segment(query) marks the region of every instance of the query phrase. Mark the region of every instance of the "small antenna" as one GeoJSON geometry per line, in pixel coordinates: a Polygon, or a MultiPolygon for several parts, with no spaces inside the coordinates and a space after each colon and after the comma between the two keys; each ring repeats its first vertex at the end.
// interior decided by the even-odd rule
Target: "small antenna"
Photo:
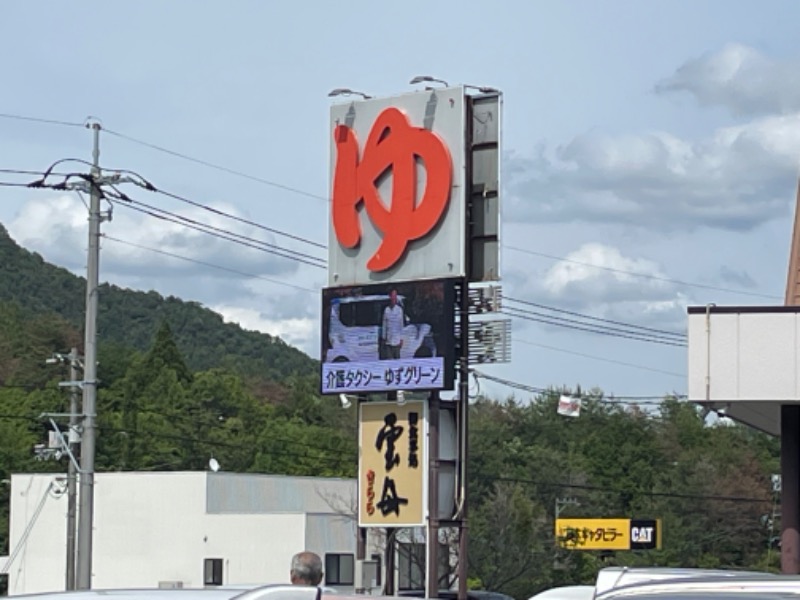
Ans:
{"type": "Polygon", "coordinates": [[[219,462],[213,457],[209,459],[208,465],[212,472],[218,472],[220,468],[219,462]]]}

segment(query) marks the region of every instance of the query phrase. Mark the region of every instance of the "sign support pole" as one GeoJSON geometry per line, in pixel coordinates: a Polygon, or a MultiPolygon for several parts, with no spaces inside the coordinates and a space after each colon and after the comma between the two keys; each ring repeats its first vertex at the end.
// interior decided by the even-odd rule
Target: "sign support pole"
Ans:
{"type": "Polygon", "coordinates": [[[457,577],[458,581],[458,600],[467,600],[468,526],[467,517],[468,513],[467,492],[468,424],[469,396],[469,326],[468,322],[469,300],[468,280],[465,278],[462,284],[461,295],[460,337],[461,347],[459,374],[458,400],[459,404],[458,416],[459,458],[459,502],[457,516],[459,532],[458,561],[457,577]]]}
{"type": "Polygon", "coordinates": [[[439,511],[438,507],[439,487],[439,426],[440,414],[439,391],[433,391],[429,394],[428,409],[428,450],[429,472],[428,519],[427,541],[426,598],[438,598],[439,586],[438,582],[439,548],[439,511]]]}
{"type": "MultiPolygon", "coordinates": [[[[356,559],[363,562],[367,558],[368,534],[368,529],[359,525],[358,505],[356,506],[356,559]]],[[[358,423],[361,403],[367,401],[368,397],[362,393],[357,396],[356,409],[356,425],[358,428],[358,423]]],[[[363,586],[363,581],[355,581],[356,593],[365,593],[363,586]]],[[[358,478],[357,489],[358,498],[360,496],[362,482],[358,478]]]]}
{"type": "Polygon", "coordinates": [[[472,183],[473,179],[472,160],[473,130],[473,109],[471,100],[468,96],[465,103],[465,139],[464,150],[466,155],[465,162],[465,180],[467,188],[465,196],[466,207],[465,232],[465,276],[462,281],[459,302],[460,343],[458,399],[459,405],[459,419],[457,427],[459,434],[459,485],[460,491],[457,512],[459,531],[458,566],[458,600],[467,600],[468,542],[467,462],[468,458],[469,369],[469,281],[472,271],[472,183]]]}
{"type": "Polygon", "coordinates": [[[396,561],[395,563],[396,553],[396,542],[395,537],[397,529],[392,527],[385,527],[386,543],[384,552],[385,574],[384,595],[393,596],[397,593],[395,581],[396,561]]]}

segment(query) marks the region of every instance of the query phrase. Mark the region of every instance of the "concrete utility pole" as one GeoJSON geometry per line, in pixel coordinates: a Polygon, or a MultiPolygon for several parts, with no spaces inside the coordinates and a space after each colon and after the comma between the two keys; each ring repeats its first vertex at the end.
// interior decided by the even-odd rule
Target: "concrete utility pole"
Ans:
{"type": "MultiPolygon", "coordinates": [[[[66,569],[66,590],[76,590],[76,520],[77,498],[77,470],[74,462],[71,458],[68,462],[68,491],[66,569]]],[[[79,415],[78,388],[75,384],[78,380],[79,374],[78,370],[79,364],[78,349],[73,347],[69,355],[70,367],[70,383],[74,384],[70,387],[69,429],[67,438],[69,446],[69,451],[74,457],[77,447],[77,429],[79,425],[79,415]]]]}
{"type": "MultiPolygon", "coordinates": [[[[77,484],[79,468],[75,459],[80,427],[78,391],[82,384],[79,378],[79,370],[83,367],[77,348],[73,347],[69,354],[54,353],[52,357],[46,359],[45,364],[63,364],[68,363],[70,368],[70,381],[59,382],[59,387],[70,387],[70,399],[69,412],[65,414],[43,413],[40,418],[49,418],[51,424],[58,435],[59,441],[58,452],[53,456],[57,461],[60,457],[61,451],[65,451],[68,457],[67,496],[68,500],[66,538],[66,552],[65,591],[76,590],[76,536],[77,484]],[[69,427],[66,436],[62,435],[54,418],[69,416],[69,427]]],[[[52,450],[52,442],[48,442],[48,450],[52,450]]],[[[42,453],[43,458],[47,455],[42,453]]]]}
{"type": "Polygon", "coordinates": [[[562,509],[566,507],[571,505],[575,506],[579,506],[580,502],[575,498],[556,498],[555,503],[555,509],[554,516],[557,521],[560,517],[562,509]]]}
{"type": "Polygon", "coordinates": [[[88,246],[85,329],[83,395],[83,426],[81,450],[80,507],[79,516],[77,570],[77,589],[91,589],[94,492],[94,472],[96,429],[95,422],[97,386],[96,375],[97,359],[96,336],[96,325],[98,305],[99,263],[99,245],[101,216],[100,205],[101,199],[99,157],[99,136],[101,128],[100,123],[94,122],[90,126],[93,131],[93,159],[91,171],[88,246]]]}

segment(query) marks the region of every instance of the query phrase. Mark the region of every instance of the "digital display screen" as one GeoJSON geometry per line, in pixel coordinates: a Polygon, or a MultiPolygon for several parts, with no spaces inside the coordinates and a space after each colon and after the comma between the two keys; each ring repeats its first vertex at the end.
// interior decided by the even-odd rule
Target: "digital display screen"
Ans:
{"type": "Polygon", "coordinates": [[[322,340],[321,359],[322,367],[321,388],[322,394],[345,393],[361,393],[408,390],[433,390],[452,389],[454,374],[454,341],[455,291],[458,279],[440,279],[363,286],[327,288],[322,290],[322,340]]]}

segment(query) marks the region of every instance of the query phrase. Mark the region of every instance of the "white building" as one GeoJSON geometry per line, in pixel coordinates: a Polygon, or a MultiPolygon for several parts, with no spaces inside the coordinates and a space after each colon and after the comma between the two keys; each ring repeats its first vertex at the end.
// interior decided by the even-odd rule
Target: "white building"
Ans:
{"type": "MultiPolygon", "coordinates": [[[[251,584],[288,582],[291,555],[302,550],[311,550],[323,557],[326,575],[325,586],[353,588],[356,543],[356,480],[208,472],[131,472],[125,473],[100,473],[95,476],[92,585],[93,589],[169,585],[198,588],[206,584],[251,584]]],[[[18,474],[11,478],[10,535],[9,558],[0,567],[8,573],[8,595],[65,589],[67,496],[62,476],[51,474],[18,474]]]]}

